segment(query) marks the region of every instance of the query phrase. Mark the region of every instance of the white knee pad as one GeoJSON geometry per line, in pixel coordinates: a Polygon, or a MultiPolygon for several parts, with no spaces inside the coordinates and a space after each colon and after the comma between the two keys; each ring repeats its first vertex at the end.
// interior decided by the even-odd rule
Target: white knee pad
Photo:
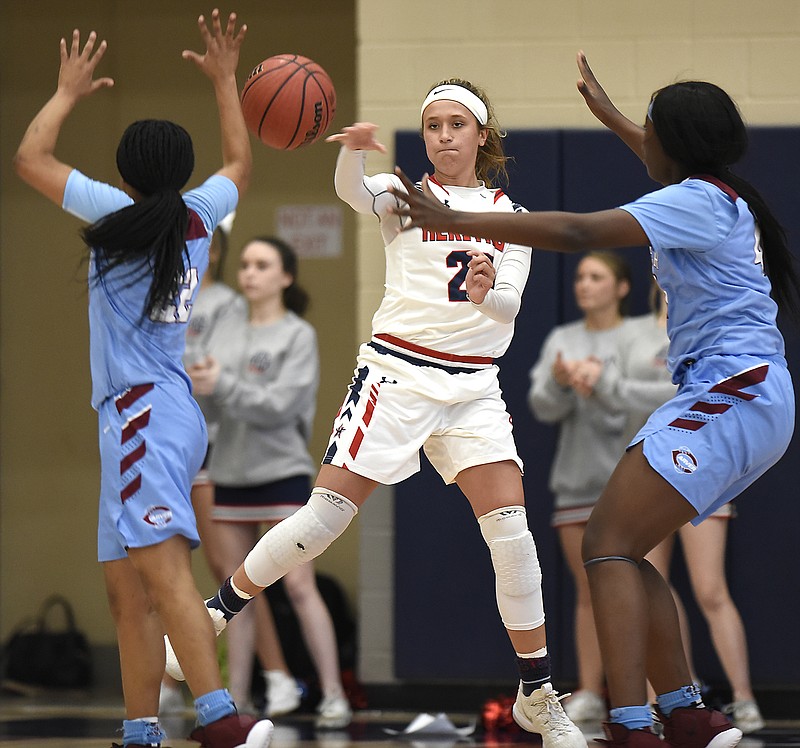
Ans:
{"type": "Polygon", "coordinates": [[[545,618],[541,586],[542,577],[535,544],[528,527],[525,507],[510,506],[497,509],[478,518],[483,537],[489,548],[496,577],[496,595],[498,608],[504,625],[508,630],[530,630],[543,625],[545,618]]]}
{"type": "Polygon", "coordinates": [[[307,503],[290,516],[269,530],[258,542],[245,558],[244,569],[247,576],[253,583],[261,587],[268,587],[292,569],[318,556],[345,530],[358,510],[355,504],[339,494],[324,488],[314,488],[307,503]]]}

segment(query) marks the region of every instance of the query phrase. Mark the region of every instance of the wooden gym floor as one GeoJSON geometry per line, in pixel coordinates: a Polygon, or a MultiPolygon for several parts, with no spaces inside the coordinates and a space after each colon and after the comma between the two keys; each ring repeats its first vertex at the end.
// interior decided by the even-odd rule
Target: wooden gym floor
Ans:
{"type": "MultiPolygon", "coordinates": [[[[109,748],[113,740],[118,742],[123,710],[119,695],[46,693],[25,696],[2,691],[0,695],[0,748],[109,748]]],[[[357,711],[349,728],[336,731],[316,731],[313,725],[313,713],[299,713],[274,720],[276,728],[272,744],[275,748],[404,748],[501,748],[506,745],[525,744],[540,746],[539,736],[518,732],[485,732],[480,725],[480,708],[473,711],[447,710],[446,715],[457,728],[477,722],[477,729],[469,738],[419,737],[415,739],[392,737],[386,729],[401,731],[418,715],[418,702],[413,710],[374,708],[357,711]]],[[[800,748],[800,692],[796,700],[790,696],[789,718],[772,719],[762,703],[767,723],[765,730],[744,737],[740,748],[800,748]]],[[[193,725],[193,713],[188,709],[184,714],[168,717],[161,722],[170,738],[165,745],[175,748],[190,748],[199,744],[185,739],[193,725]]],[[[592,747],[592,739],[601,735],[599,722],[581,725],[592,747]]],[[[438,713],[438,705],[421,711],[438,713]]],[[[782,708],[782,718],[788,715],[782,708]]]]}

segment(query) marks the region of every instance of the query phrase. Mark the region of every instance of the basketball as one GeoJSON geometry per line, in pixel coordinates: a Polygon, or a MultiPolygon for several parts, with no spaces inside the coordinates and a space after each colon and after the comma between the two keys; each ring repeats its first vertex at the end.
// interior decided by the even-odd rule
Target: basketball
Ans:
{"type": "Polygon", "coordinates": [[[241,94],[241,103],[245,121],[249,131],[267,145],[280,150],[292,150],[315,143],[326,131],[334,115],[336,107],[336,97],[334,85],[325,70],[311,59],[295,54],[280,54],[267,59],[256,66],[245,81],[241,94]]]}

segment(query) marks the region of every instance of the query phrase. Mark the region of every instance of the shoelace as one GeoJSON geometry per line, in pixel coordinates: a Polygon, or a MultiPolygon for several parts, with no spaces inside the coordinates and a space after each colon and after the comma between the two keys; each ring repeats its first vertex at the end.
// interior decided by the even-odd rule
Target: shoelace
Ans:
{"type": "Polygon", "coordinates": [[[558,732],[563,734],[572,730],[572,724],[561,706],[560,701],[571,695],[570,693],[559,695],[554,691],[545,694],[544,698],[535,702],[539,708],[537,716],[541,718],[546,719],[546,723],[558,732]]]}

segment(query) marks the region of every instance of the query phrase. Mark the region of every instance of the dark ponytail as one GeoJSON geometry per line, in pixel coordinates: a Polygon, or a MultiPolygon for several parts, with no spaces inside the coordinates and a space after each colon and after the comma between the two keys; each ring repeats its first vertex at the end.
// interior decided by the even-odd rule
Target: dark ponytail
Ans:
{"type": "Polygon", "coordinates": [[[765,270],[771,282],[774,297],[779,307],[796,319],[800,318],[798,299],[800,295],[800,283],[793,256],[789,249],[785,231],[756,188],[748,181],[730,171],[730,166],[740,160],[747,150],[748,140],[747,130],[736,105],[724,90],[711,83],[695,81],[687,81],[673,84],[657,91],[653,96],[650,117],[661,144],[666,154],[686,169],[686,174],[709,174],[716,177],[736,191],[748,205],[760,231],[765,270]]]}
{"type": "Polygon", "coordinates": [[[117,152],[117,165],[121,176],[141,197],[136,202],[101,219],[83,230],[83,239],[96,253],[96,281],[100,280],[105,272],[122,265],[130,265],[131,282],[145,274],[152,274],[152,280],[144,308],[145,315],[157,316],[159,310],[173,303],[188,265],[185,242],[188,223],[188,211],[180,193],[193,171],[194,157],[191,137],[181,126],[165,120],[145,120],[132,123],[122,136],[117,152]]]}

